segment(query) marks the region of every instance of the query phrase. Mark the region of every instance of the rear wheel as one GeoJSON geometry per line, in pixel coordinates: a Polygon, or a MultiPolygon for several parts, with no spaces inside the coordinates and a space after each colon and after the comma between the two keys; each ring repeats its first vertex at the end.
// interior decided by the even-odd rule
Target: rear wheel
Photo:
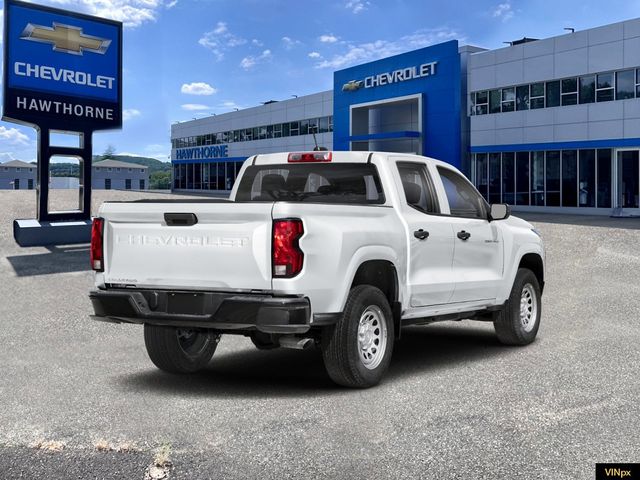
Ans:
{"type": "Polygon", "coordinates": [[[202,369],[209,363],[217,347],[220,335],[207,330],[169,327],[144,324],[144,336],[146,348],[151,361],[160,369],[172,373],[192,373],[202,369]]]}
{"type": "Polygon", "coordinates": [[[322,342],[322,350],[326,370],[334,382],[347,387],[364,388],[376,385],[381,380],[389,365],[393,349],[394,327],[391,309],[387,299],[380,289],[372,286],[360,285],[351,290],[342,316],[336,325],[326,328],[323,333],[322,342]]]}
{"type": "Polygon", "coordinates": [[[508,345],[526,345],[532,343],[535,339],[539,328],[541,312],[541,295],[539,283],[534,273],[530,270],[521,268],[516,275],[510,296],[503,310],[499,313],[494,321],[495,331],[501,343],[508,345]]]}

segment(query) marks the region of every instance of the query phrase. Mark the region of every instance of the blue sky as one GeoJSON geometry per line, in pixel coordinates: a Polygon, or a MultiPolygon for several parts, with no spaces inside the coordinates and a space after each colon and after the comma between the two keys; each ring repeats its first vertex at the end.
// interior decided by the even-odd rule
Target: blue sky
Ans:
{"type": "MultiPolygon", "coordinates": [[[[279,100],[332,88],[332,74],[334,70],[452,39],[487,48],[500,48],[504,42],[525,36],[543,38],[564,33],[563,27],[582,29],[640,16],[640,0],[582,1],[492,1],[454,2],[402,0],[249,1],[203,0],[47,0],[40,3],[124,21],[124,125],[122,131],[95,133],[94,138],[95,154],[112,144],[117,152],[151,156],[166,161],[170,151],[170,123],[257,105],[270,99],[279,100]]],[[[36,137],[33,129],[0,121],[0,162],[15,158],[32,162],[36,157],[36,137]]]]}

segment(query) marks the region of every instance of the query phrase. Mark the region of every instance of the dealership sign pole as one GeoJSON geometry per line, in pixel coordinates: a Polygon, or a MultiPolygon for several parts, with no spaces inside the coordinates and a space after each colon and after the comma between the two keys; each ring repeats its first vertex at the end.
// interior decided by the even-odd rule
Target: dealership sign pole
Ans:
{"type": "Polygon", "coordinates": [[[92,136],[94,131],[116,129],[122,127],[122,23],[14,0],[5,0],[4,13],[4,54],[3,103],[2,119],[36,128],[38,135],[37,220],[14,220],[14,237],[21,246],[87,242],[90,238],[92,136]],[[56,212],[49,209],[49,164],[53,156],[71,156],[79,159],[80,169],[79,209],[71,211],[56,212]],[[77,148],[51,145],[51,132],[75,133],[80,139],[77,148]]]}

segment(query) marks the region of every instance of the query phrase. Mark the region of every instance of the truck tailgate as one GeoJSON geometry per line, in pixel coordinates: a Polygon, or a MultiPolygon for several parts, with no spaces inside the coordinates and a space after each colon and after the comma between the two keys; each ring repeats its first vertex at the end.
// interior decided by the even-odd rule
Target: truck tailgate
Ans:
{"type": "Polygon", "coordinates": [[[142,287],[237,290],[271,290],[271,255],[272,203],[244,203],[222,202],[200,203],[114,203],[103,204],[100,214],[106,220],[104,229],[105,261],[104,282],[111,284],[124,284],[142,287]],[[165,213],[193,213],[197,218],[197,224],[190,226],[169,226],[165,221],[165,213]]]}

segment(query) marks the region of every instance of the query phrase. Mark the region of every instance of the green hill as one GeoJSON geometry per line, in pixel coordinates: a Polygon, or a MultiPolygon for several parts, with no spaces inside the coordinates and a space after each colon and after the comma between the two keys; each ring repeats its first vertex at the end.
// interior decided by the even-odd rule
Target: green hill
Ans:
{"type": "MultiPolygon", "coordinates": [[[[170,162],[163,162],[154,158],[123,155],[114,154],[107,157],[114,160],[143,165],[149,167],[149,173],[150,175],[156,172],[171,172],[171,166],[170,162]]],[[[106,159],[106,158],[100,155],[95,155],[92,160],[95,162],[106,159]]]]}

